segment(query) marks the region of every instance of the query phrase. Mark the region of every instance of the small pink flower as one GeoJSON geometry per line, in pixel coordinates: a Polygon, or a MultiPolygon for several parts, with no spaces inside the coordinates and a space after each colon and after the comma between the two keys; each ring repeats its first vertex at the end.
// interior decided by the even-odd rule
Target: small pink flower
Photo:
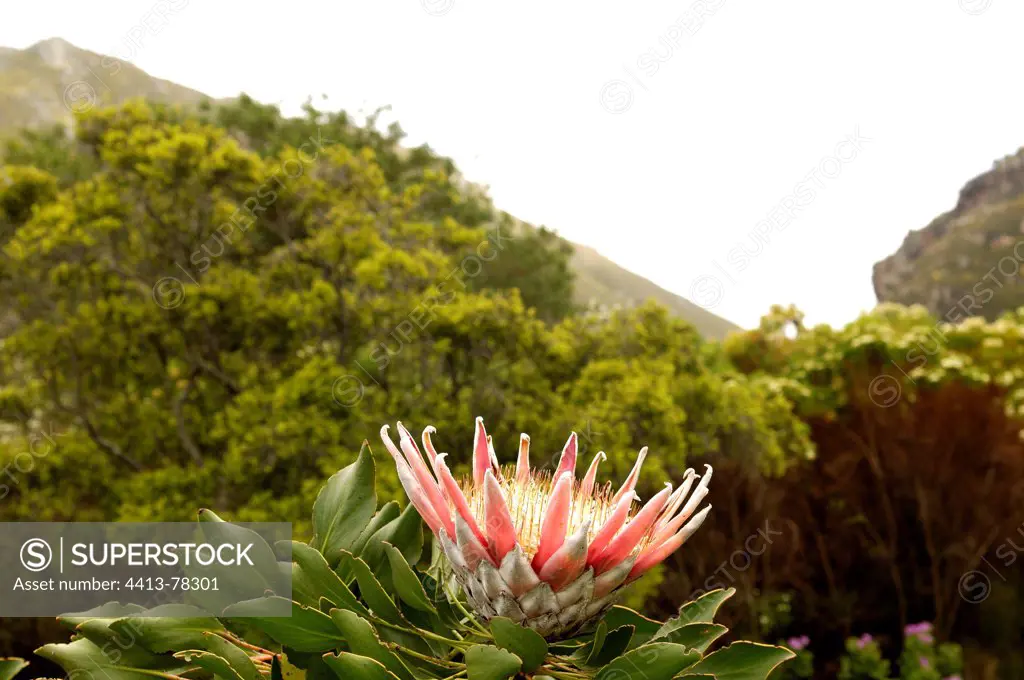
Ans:
{"type": "Polygon", "coordinates": [[[786,646],[795,651],[803,650],[805,648],[809,645],[810,641],[809,637],[805,635],[802,636],[789,638],[786,642],[786,646]]]}
{"type": "Polygon", "coordinates": [[[915,637],[922,641],[931,644],[934,640],[932,633],[932,624],[928,622],[922,622],[908,625],[903,629],[906,637],[915,637]]]}
{"type": "Polygon", "coordinates": [[[446,453],[436,453],[430,437],[435,428],[427,426],[421,437],[427,461],[409,432],[399,422],[400,446],[394,444],[385,425],[380,436],[395,460],[401,484],[424,520],[437,537],[454,576],[481,617],[506,616],[551,636],[576,631],[610,607],[625,586],[671,555],[700,527],[711,507],[695,512],[707,493],[712,471],[709,465],[703,479],[688,469],[681,486],[673,491],[671,484],[638,507],[635,490],[647,449],[643,448],[623,485],[613,493],[610,484],[596,484],[597,467],[606,454],[598,452],[581,481],[576,480],[577,436],[573,432],[564,446],[554,474],[529,468],[529,436],[521,435],[516,466],[501,467],[481,418],[477,418],[473,451],[472,478],[457,481],[446,464],[446,453]]]}

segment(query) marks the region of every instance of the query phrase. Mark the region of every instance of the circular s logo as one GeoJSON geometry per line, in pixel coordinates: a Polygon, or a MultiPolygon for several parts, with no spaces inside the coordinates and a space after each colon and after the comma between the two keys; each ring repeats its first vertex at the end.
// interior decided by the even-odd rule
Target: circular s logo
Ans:
{"type": "Polygon", "coordinates": [[[624,81],[619,79],[610,80],[604,84],[599,93],[599,101],[602,108],[609,113],[616,114],[620,114],[625,112],[631,107],[634,98],[632,88],[624,81]]]}
{"type": "Polygon", "coordinates": [[[715,277],[710,275],[701,275],[692,282],[690,289],[690,298],[700,306],[708,310],[712,309],[720,303],[724,295],[724,287],[721,281],[715,277]]]}
{"type": "Polygon", "coordinates": [[[33,538],[26,541],[23,545],[20,552],[20,558],[24,567],[30,571],[35,572],[39,572],[44,570],[49,566],[52,561],[52,551],[49,545],[45,540],[38,538],[33,538]]]}
{"type": "Polygon", "coordinates": [[[972,570],[963,574],[959,580],[958,585],[958,591],[961,597],[967,602],[973,604],[977,604],[987,599],[991,589],[991,581],[987,575],[982,572],[976,570],[972,570]]]}
{"type": "Polygon", "coordinates": [[[885,373],[874,378],[868,386],[868,392],[870,400],[877,406],[884,408],[888,408],[896,404],[899,400],[901,396],[902,390],[899,379],[885,373]]]}

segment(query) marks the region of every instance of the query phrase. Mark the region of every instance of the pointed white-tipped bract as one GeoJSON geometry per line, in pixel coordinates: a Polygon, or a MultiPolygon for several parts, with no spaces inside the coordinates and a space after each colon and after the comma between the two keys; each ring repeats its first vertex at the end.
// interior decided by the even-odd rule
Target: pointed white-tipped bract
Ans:
{"type": "Polygon", "coordinates": [[[565,443],[553,476],[529,468],[530,437],[521,434],[514,472],[500,467],[491,437],[486,432],[482,418],[476,418],[472,448],[472,474],[460,483],[446,466],[446,454],[436,452],[431,436],[436,430],[428,425],[421,438],[426,461],[409,432],[399,422],[400,446],[395,445],[385,424],[380,436],[395,462],[400,480],[414,506],[437,537],[453,577],[462,586],[472,607],[483,619],[503,615],[552,639],[578,633],[613,605],[621,589],[677,550],[701,525],[710,511],[710,505],[693,514],[707,494],[712,471],[709,465],[702,477],[687,469],[682,484],[673,492],[671,483],[640,507],[635,491],[648,448],[642,448],[626,480],[614,494],[596,483],[597,468],[606,455],[598,452],[578,485],[575,476],[578,441],[574,432],[565,443]]]}

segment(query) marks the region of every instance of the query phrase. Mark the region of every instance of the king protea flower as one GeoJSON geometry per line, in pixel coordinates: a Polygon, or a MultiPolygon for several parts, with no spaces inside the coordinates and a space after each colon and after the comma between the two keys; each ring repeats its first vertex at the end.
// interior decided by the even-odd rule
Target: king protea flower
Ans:
{"type": "Polygon", "coordinates": [[[503,615],[550,638],[576,633],[611,607],[622,589],[677,550],[707,517],[710,505],[693,514],[706,495],[712,467],[693,489],[698,476],[689,468],[675,491],[670,483],[640,507],[634,490],[648,449],[642,448],[632,470],[619,490],[595,483],[598,464],[607,457],[599,451],[580,482],[575,476],[578,445],[576,433],[570,435],[553,474],[529,468],[529,436],[521,435],[516,466],[501,467],[481,418],[476,419],[472,478],[457,480],[446,466],[446,453],[437,453],[430,439],[435,429],[428,426],[421,435],[427,463],[411,435],[399,422],[400,448],[396,447],[384,425],[380,436],[396,462],[399,478],[411,501],[435,535],[471,606],[482,619],[503,615]]]}

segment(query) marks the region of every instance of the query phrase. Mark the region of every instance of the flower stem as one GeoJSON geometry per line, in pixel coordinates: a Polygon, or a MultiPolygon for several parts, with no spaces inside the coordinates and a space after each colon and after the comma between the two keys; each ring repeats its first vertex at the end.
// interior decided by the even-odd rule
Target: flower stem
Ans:
{"type": "Polygon", "coordinates": [[[391,623],[377,617],[370,616],[375,624],[404,632],[410,633],[440,642],[456,648],[463,648],[465,643],[462,641],[453,640],[414,626],[406,627],[391,623]]]}
{"type": "Polygon", "coordinates": [[[550,668],[546,667],[541,669],[543,673],[560,680],[576,680],[588,677],[581,674],[560,671],[556,671],[550,668]]]}
{"type": "Polygon", "coordinates": [[[219,635],[237,646],[254,651],[259,652],[260,656],[267,655],[274,657],[275,653],[266,649],[252,644],[226,631],[219,633],[219,635]]]}
{"type": "Polygon", "coordinates": [[[479,624],[474,616],[468,611],[465,608],[459,600],[457,596],[454,596],[449,590],[447,594],[451,603],[455,605],[461,613],[465,616],[469,623],[488,639],[492,639],[490,633],[479,624]]]}
{"type": "Polygon", "coordinates": [[[386,643],[388,647],[395,651],[430,663],[436,665],[456,669],[464,669],[466,665],[455,662],[443,660],[436,657],[427,656],[414,651],[396,643],[386,643]]]}
{"type": "Polygon", "coordinates": [[[588,676],[579,672],[577,668],[566,662],[558,660],[559,657],[551,655],[548,658],[548,664],[545,668],[547,673],[553,677],[572,678],[587,678],[588,676]],[[553,670],[557,667],[557,671],[553,670]]]}

